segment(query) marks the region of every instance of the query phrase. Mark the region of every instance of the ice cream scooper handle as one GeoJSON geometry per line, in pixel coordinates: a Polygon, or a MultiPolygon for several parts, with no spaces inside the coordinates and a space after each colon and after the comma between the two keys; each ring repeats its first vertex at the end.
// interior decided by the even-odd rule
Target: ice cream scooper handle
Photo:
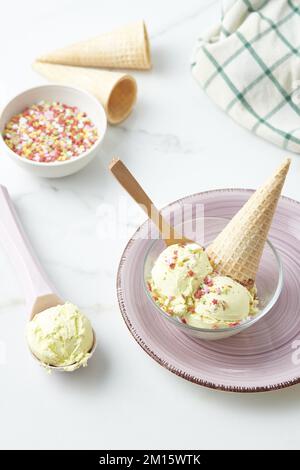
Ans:
{"type": "Polygon", "coordinates": [[[22,227],[6,187],[0,185],[0,241],[8,253],[10,258],[14,264],[18,274],[25,289],[25,293],[27,302],[33,302],[37,297],[54,292],[53,288],[48,280],[46,275],[32,248],[23,228],[22,227]]]}

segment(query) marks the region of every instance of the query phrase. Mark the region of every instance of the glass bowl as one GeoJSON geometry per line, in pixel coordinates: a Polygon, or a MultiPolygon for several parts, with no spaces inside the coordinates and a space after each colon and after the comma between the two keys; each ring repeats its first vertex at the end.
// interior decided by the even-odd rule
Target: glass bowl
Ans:
{"type": "MultiPolygon", "coordinates": [[[[283,273],[282,264],[279,255],[270,241],[266,242],[263,252],[256,278],[257,296],[259,301],[257,314],[245,321],[235,326],[224,328],[214,329],[193,327],[168,314],[159,307],[153,299],[147,285],[153,265],[160,253],[167,247],[162,239],[156,239],[151,242],[148,250],[145,255],[144,264],[144,287],[149,301],[152,305],[166,321],[170,322],[183,332],[190,336],[207,340],[214,340],[223,339],[239,333],[257,322],[269,312],[277,300],[281,292],[283,285],[283,273]]],[[[185,237],[194,240],[202,246],[207,247],[223,229],[229,221],[228,219],[213,217],[202,217],[193,220],[193,223],[190,221],[175,227],[177,231],[180,230],[185,237]]]]}

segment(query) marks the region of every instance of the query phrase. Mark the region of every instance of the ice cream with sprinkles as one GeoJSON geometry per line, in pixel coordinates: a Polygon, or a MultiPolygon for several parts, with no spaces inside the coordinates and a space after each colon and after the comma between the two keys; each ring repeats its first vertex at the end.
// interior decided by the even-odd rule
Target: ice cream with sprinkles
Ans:
{"type": "Polygon", "coordinates": [[[195,243],[187,244],[175,244],[167,247],[159,256],[153,266],[148,284],[149,290],[154,300],[162,310],[181,321],[197,328],[223,328],[236,326],[258,312],[255,286],[250,290],[228,276],[220,276],[212,267],[206,252],[201,246],[195,243]]]}
{"type": "Polygon", "coordinates": [[[98,139],[98,132],[96,127],[87,114],[76,107],[58,102],[41,101],[28,107],[18,114],[13,116],[6,124],[3,133],[3,138],[7,146],[21,158],[25,158],[37,162],[47,163],[56,162],[61,162],[75,158],[81,155],[92,147],[98,139]]]}

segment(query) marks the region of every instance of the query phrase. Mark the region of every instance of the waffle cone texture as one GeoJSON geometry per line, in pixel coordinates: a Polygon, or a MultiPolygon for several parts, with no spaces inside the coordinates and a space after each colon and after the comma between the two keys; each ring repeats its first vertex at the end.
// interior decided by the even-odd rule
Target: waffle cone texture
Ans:
{"type": "Polygon", "coordinates": [[[105,33],[97,37],[64,47],[39,57],[37,60],[40,62],[87,67],[97,67],[125,69],[148,70],[151,68],[150,48],[148,34],[144,21],[140,21],[128,25],[110,32],[105,33]]]}
{"type": "Polygon", "coordinates": [[[254,193],[207,249],[207,252],[217,271],[223,275],[229,276],[247,287],[253,287],[260,261],[268,234],[290,163],[290,159],[286,159],[267,182],[254,193]]]}
{"type": "Polygon", "coordinates": [[[135,79],[128,74],[114,71],[109,71],[98,69],[51,64],[39,62],[33,63],[33,69],[51,82],[59,84],[78,87],[83,89],[94,95],[104,107],[108,121],[112,124],[117,124],[125,119],[131,111],[136,101],[137,95],[137,85],[135,79]]]}

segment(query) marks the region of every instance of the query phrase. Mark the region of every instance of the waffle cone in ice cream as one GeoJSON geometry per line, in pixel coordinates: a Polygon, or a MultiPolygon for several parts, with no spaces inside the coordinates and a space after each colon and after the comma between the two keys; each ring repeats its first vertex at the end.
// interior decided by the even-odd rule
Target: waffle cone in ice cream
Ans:
{"type": "Polygon", "coordinates": [[[80,67],[67,66],[38,62],[33,63],[33,69],[42,75],[50,81],[59,84],[73,86],[81,88],[93,94],[102,104],[106,112],[108,121],[112,124],[116,124],[122,121],[127,117],[136,101],[137,91],[137,85],[135,79],[130,75],[123,73],[80,67]]]}
{"type": "Polygon", "coordinates": [[[148,35],[145,24],[142,20],[110,32],[105,33],[97,37],[55,50],[38,58],[38,62],[43,62],[77,66],[92,67],[102,67],[124,69],[128,69],[147,70],[151,68],[150,48],[148,35]]]}
{"type": "Polygon", "coordinates": [[[247,287],[252,287],[254,283],[259,264],[267,237],[281,192],[290,164],[290,159],[286,159],[264,185],[257,190],[237,213],[207,249],[207,253],[217,271],[223,275],[229,276],[247,287]]]}

